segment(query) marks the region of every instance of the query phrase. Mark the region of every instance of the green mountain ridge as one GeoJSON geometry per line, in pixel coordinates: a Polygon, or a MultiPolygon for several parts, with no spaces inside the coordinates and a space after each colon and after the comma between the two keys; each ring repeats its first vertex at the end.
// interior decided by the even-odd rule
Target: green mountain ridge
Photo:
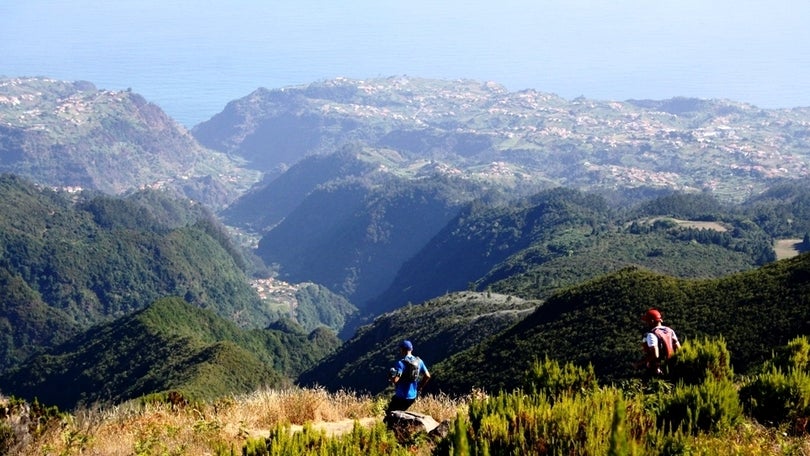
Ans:
{"type": "MultiPolygon", "coordinates": [[[[544,191],[517,203],[493,207],[475,206],[459,215],[402,266],[388,289],[361,309],[371,314],[391,310],[408,302],[417,303],[446,292],[466,289],[491,290],[527,298],[543,298],[560,288],[632,265],[642,266],[663,273],[683,277],[714,277],[747,269],[774,259],[771,239],[765,232],[732,209],[715,206],[711,217],[728,220],[729,233],[712,233],[664,222],[642,229],[627,221],[652,216],[659,200],[664,207],[656,210],[678,210],[673,205],[667,206],[669,196],[651,201],[648,208],[619,210],[597,195],[561,188],[544,191]]],[[[699,195],[682,195],[678,204],[689,208],[704,197],[699,195]]]]}
{"type": "MultiPolygon", "coordinates": [[[[151,216],[158,210],[144,208],[141,202],[100,195],[80,196],[50,191],[18,178],[8,175],[0,177],[0,189],[3,195],[0,208],[4,216],[0,223],[2,266],[15,276],[19,276],[49,304],[66,312],[80,324],[99,322],[99,318],[121,316],[158,298],[162,294],[187,295],[190,300],[209,305],[215,300],[225,315],[247,308],[257,307],[258,299],[246,282],[243,271],[239,269],[240,258],[209,213],[191,205],[183,210],[178,204],[171,209],[175,212],[184,210],[186,223],[176,219],[166,226],[151,216]]],[[[162,196],[169,205],[172,197],[162,196]]]]}
{"type": "MultiPolygon", "coordinates": [[[[553,189],[536,195],[528,200],[500,206],[472,205],[460,214],[431,239],[418,253],[402,266],[392,284],[387,290],[364,308],[372,313],[391,310],[407,302],[421,302],[446,290],[456,291],[465,289],[485,275],[495,266],[505,261],[512,255],[537,243],[548,244],[562,232],[580,231],[576,237],[585,237],[591,233],[594,223],[605,223],[608,219],[608,208],[599,198],[567,189],[553,189]],[[417,282],[420,287],[412,287],[417,282]]],[[[558,248],[556,252],[547,251],[545,255],[550,258],[568,253],[567,248],[558,248]]]]}
{"type": "Polygon", "coordinates": [[[770,358],[774,350],[796,336],[809,334],[810,255],[804,255],[768,264],[759,268],[715,279],[680,279],[637,268],[629,268],[603,276],[556,293],[533,313],[511,328],[469,350],[455,354],[436,365],[437,387],[447,391],[464,391],[475,385],[494,390],[515,388],[533,361],[547,357],[584,366],[592,363],[598,376],[606,381],[630,378],[636,375],[632,365],[640,356],[642,329],[640,317],[648,307],[663,310],[665,323],[674,328],[681,339],[686,341],[708,337],[723,337],[728,346],[735,371],[741,373],[770,358]],[[470,371],[478,373],[474,379],[469,376],[470,371]]]}
{"type": "Polygon", "coordinates": [[[363,162],[350,153],[340,151],[334,154],[306,157],[292,166],[283,173],[265,184],[258,184],[223,211],[220,215],[228,224],[262,232],[274,226],[290,213],[321,185],[350,176],[364,175],[373,171],[373,165],[363,162]]]}
{"type": "Polygon", "coordinates": [[[509,295],[475,292],[452,293],[417,305],[408,305],[377,317],[373,322],[359,328],[355,336],[317,365],[301,374],[298,380],[301,385],[320,385],[336,391],[343,389],[380,393],[386,389],[385,372],[398,358],[397,343],[404,339],[413,340],[416,354],[428,362],[432,375],[430,391],[466,395],[475,388],[489,392],[509,391],[522,385],[533,363],[548,357],[562,363],[570,362],[580,366],[592,365],[601,383],[621,382],[639,376],[632,364],[640,358],[643,327],[640,316],[649,308],[662,309],[666,323],[674,328],[684,343],[711,337],[722,337],[729,349],[734,371],[744,374],[771,358],[775,350],[797,336],[809,334],[810,254],[803,254],[746,271],[710,279],[683,279],[656,273],[637,267],[628,267],[557,291],[545,300],[526,301],[509,295]]]}
{"type": "Polygon", "coordinates": [[[372,323],[358,329],[355,335],[343,344],[334,352],[298,377],[299,384],[307,386],[318,385],[335,390],[346,389],[376,394],[381,392],[388,386],[387,371],[399,357],[398,343],[407,338],[415,344],[415,353],[427,363],[432,372],[432,364],[477,344],[517,323],[532,311],[541,302],[525,300],[511,296],[492,293],[460,292],[450,294],[416,305],[410,305],[379,316],[372,323]]]}
{"type": "MultiPolygon", "coordinates": [[[[264,328],[282,316],[282,312],[262,300],[251,286],[244,270],[245,261],[217,221],[204,208],[156,191],[148,191],[126,197],[57,192],[37,186],[19,177],[2,175],[0,179],[0,300],[0,328],[7,329],[0,340],[0,374],[29,356],[61,343],[94,325],[126,316],[165,296],[181,296],[198,307],[208,309],[246,328],[264,328]]],[[[349,304],[316,287],[304,287],[300,292],[302,320],[312,330],[320,324],[329,324],[337,331],[347,315],[354,311],[349,304]]]]}
{"type": "Polygon", "coordinates": [[[29,398],[37,397],[42,402],[68,408],[100,402],[118,403],[143,396],[177,391],[189,400],[210,400],[229,394],[250,392],[261,387],[277,387],[289,385],[291,378],[336,347],[339,342],[334,336],[329,340],[320,334],[291,333],[274,330],[244,330],[211,312],[195,307],[178,298],[164,298],[129,316],[92,328],[44,354],[33,357],[16,369],[1,376],[0,380],[4,393],[29,398]],[[321,340],[311,343],[316,336],[321,340]]]}
{"type": "Polygon", "coordinates": [[[280,223],[260,239],[256,252],[267,264],[279,264],[279,277],[291,282],[311,281],[322,284],[349,299],[360,307],[361,303],[378,294],[388,285],[400,264],[419,249],[455,215],[463,203],[473,197],[478,189],[450,178],[443,178],[417,181],[397,178],[389,178],[381,183],[371,182],[364,179],[350,179],[321,186],[314,190],[280,223]]]}

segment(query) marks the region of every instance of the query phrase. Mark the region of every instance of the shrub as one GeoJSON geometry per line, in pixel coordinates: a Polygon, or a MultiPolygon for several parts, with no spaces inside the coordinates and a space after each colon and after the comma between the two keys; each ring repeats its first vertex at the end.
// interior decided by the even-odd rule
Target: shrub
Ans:
{"type": "MultiPolygon", "coordinates": [[[[378,423],[373,427],[368,429],[356,423],[351,432],[345,435],[329,437],[324,431],[314,431],[310,425],[305,425],[302,431],[292,433],[288,426],[279,426],[271,432],[268,438],[263,440],[249,439],[242,448],[242,454],[246,456],[285,455],[313,455],[336,454],[348,456],[381,456],[385,455],[404,456],[412,454],[408,449],[398,444],[396,440],[383,423],[378,423]]],[[[228,453],[219,453],[223,456],[228,453]]]]}
{"type": "Polygon", "coordinates": [[[810,342],[806,336],[795,337],[784,346],[780,348],[775,352],[773,357],[763,365],[761,372],[765,373],[769,372],[774,368],[784,371],[788,371],[792,369],[796,369],[807,372],[810,371],[810,342]]]}
{"type": "Polygon", "coordinates": [[[505,393],[481,400],[474,399],[469,406],[467,426],[456,426],[448,438],[459,445],[469,445],[469,455],[510,454],[608,454],[612,447],[618,451],[629,449],[634,454],[637,443],[631,437],[630,427],[623,415],[626,410],[616,413],[616,405],[626,407],[619,391],[613,388],[595,389],[589,394],[560,394],[553,401],[543,394],[505,393]]]}
{"type": "Polygon", "coordinates": [[[525,385],[525,390],[533,394],[540,394],[553,398],[560,395],[590,392],[598,387],[594,368],[590,364],[586,369],[567,362],[562,368],[556,360],[551,360],[547,356],[543,362],[535,361],[526,374],[525,385]]]}
{"type": "Polygon", "coordinates": [[[645,454],[654,454],[662,456],[676,456],[694,454],[708,454],[702,453],[691,447],[689,436],[685,435],[683,431],[679,430],[671,433],[658,429],[650,429],[645,436],[645,448],[648,450],[645,454]]]}
{"type": "Polygon", "coordinates": [[[619,398],[617,398],[614,405],[614,413],[609,442],[609,447],[608,456],[614,456],[627,455],[631,453],[630,449],[629,434],[627,429],[626,416],[626,407],[623,401],[619,398]]]}
{"type": "Polygon", "coordinates": [[[673,432],[680,430],[689,434],[696,434],[701,431],[710,432],[721,432],[729,429],[741,422],[743,415],[739,396],[733,383],[728,379],[716,379],[710,376],[698,385],[679,383],[670,394],[659,394],[659,406],[657,416],[658,425],[665,430],[673,432]]]}
{"type": "Polygon", "coordinates": [[[789,424],[792,432],[797,433],[805,433],[810,419],[810,374],[804,370],[796,369],[791,369],[786,373],[779,369],[773,367],[770,372],[759,374],[746,381],[740,391],[740,397],[747,413],[763,424],[789,424]]]}
{"type": "Polygon", "coordinates": [[[10,454],[11,449],[13,448],[16,443],[17,439],[13,430],[12,427],[4,422],[0,422],[0,455],[10,454]]]}
{"type": "Polygon", "coordinates": [[[716,380],[731,380],[733,376],[730,355],[724,339],[720,338],[708,338],[686,343],[682,347],[670,361],[669,370],[671,378],[689,385],[697,385],[703,383],[709,376],[716,380]]]}

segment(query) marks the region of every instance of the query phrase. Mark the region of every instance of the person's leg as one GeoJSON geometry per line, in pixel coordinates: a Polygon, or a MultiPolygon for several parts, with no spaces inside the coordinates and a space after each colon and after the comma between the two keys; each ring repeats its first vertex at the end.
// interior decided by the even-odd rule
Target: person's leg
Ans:
{"type": "Polygon", "coordinates": [[[416,399],[404,399],[403,402],[403,408],[400,410],[404,411],[408,409],[414,403],[416,399]]]}
{"type": "Polygon", "coordinates": [[[389,413],[393,411],[404,411],[408,409],[415,401],[415,399],[405,399],[397,396],[393,396],[390,401],[386,410],[386,413],[389,413]]]}

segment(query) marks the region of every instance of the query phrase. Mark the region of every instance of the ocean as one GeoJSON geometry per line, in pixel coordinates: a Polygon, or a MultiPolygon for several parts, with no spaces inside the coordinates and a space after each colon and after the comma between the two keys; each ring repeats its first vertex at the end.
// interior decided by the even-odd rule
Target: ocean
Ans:
{"type": "Polygon", "coordinates": [[[44,76],[67,80],[87,80],[104,89],[121,90],[129,88],[162,107],[170,116],[190,128],[220,112],[227,103],[262,87],[273,89],[337,77],[366,78],[406,75],[417,77],[493,81],[513,90],[534,89],[563,96],[618,100],[682,96],[732,99],[771,109],[810,105],[810,92],[805,87],[810,71],[810,3],[781,0],[769,2],[718,0],[681,0],[677,2],[556,0],[506,0],[498,2],[352,0],[347,2],[246,0],[118,0],[114,2],[91,0],[7,0],[0,3],[0,76],[44,76]]]}

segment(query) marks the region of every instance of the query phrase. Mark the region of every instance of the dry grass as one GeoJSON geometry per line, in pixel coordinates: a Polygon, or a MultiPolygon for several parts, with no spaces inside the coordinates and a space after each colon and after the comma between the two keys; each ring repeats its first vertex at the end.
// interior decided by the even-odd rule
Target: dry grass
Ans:
{"type": "Polygon", "coordinates": [[[439,422],[454,419],[458,413],[466,413],[469,397],[459,398],[453,398],[444,394],[437,395],[427,395],[419,398],[409,410],[415,412],[429,415],[439,422]]]}
{"type": "MultiPolygon", "coordinates": [[[[234,449],[237,453],[248,437],[265,436],[279,425],[291,425],[294,430],[307,423],[333,434],[351,430],[355,420],[367,426],[381,420],[388,398],[361,395],[346,391],[332,393],[320,388],[313,389],[259,390],[247,395],[227,397],[211,403],[174,407],[170,404],[133,402],[109,408],[84,409],[51,421],[38,430],[24,424],[29,423],[25,410],[19,410],[14,417],[8,417],[6,422],[17,420],[13,447],[10,453],[22,456],[45,455],[211,455],[218,448],[234,449]]],[[[431,415],[438,421],[452,419],[465,405],[465,400],[442,395],[428,396],[418,399],[412,408],[413,411],[431,415]]]]}
{"type": "Polygon", "coordinates": [[[720,456],[725,455],[766,456],[780,455],[785,456],[789,455],[802,456],[810,454],[810,436],[790,436],[785,432],[779,429],[765,427],[755,423],[748,422],[738,427],[729,433],[721,435],[711,435],[691,438],[695,454],[716,455],[720,456]]]}
{"type": "MultiPolygon", "coordinates": [[[[331,434],[351,431],[355,421],[368,426],[381,419],[387,397],[372,397],[346,392],[329,393],[322,389],[260,390],[247,395],[224,398],[213,403],[177,408],[167,404],[141,404],[134,402],[108,408],[84,409],[37,425],[28,418],[26,409],[9,409],[8,400],[0,396],[0,445],[0,454],[27,456],[66,456],[77,455],[106,456],[131,455],[144,456],[215,455],[218,449],[231,450],[237,455],[249,437],[264,437],[279,425],[288,424],[295,430],[306,424],[331,434]],[[13,441],[6,440],[9,429],[14,435],[13,441]]],[[[748,423],[725,435],[692,437],[686,442],[697,454],[810,455],[810,440],[809,436],[791,437],[781,430],[748,423]]],[[[465,413],[471,397],[455,398],[444,395],[429,395],[419,399],[410,410],[430,415],[438,421],[454,419],[459,412],[465,413]]],[[[473,396],[483,397],[482,393],[474,391],[473,396]]]]}

